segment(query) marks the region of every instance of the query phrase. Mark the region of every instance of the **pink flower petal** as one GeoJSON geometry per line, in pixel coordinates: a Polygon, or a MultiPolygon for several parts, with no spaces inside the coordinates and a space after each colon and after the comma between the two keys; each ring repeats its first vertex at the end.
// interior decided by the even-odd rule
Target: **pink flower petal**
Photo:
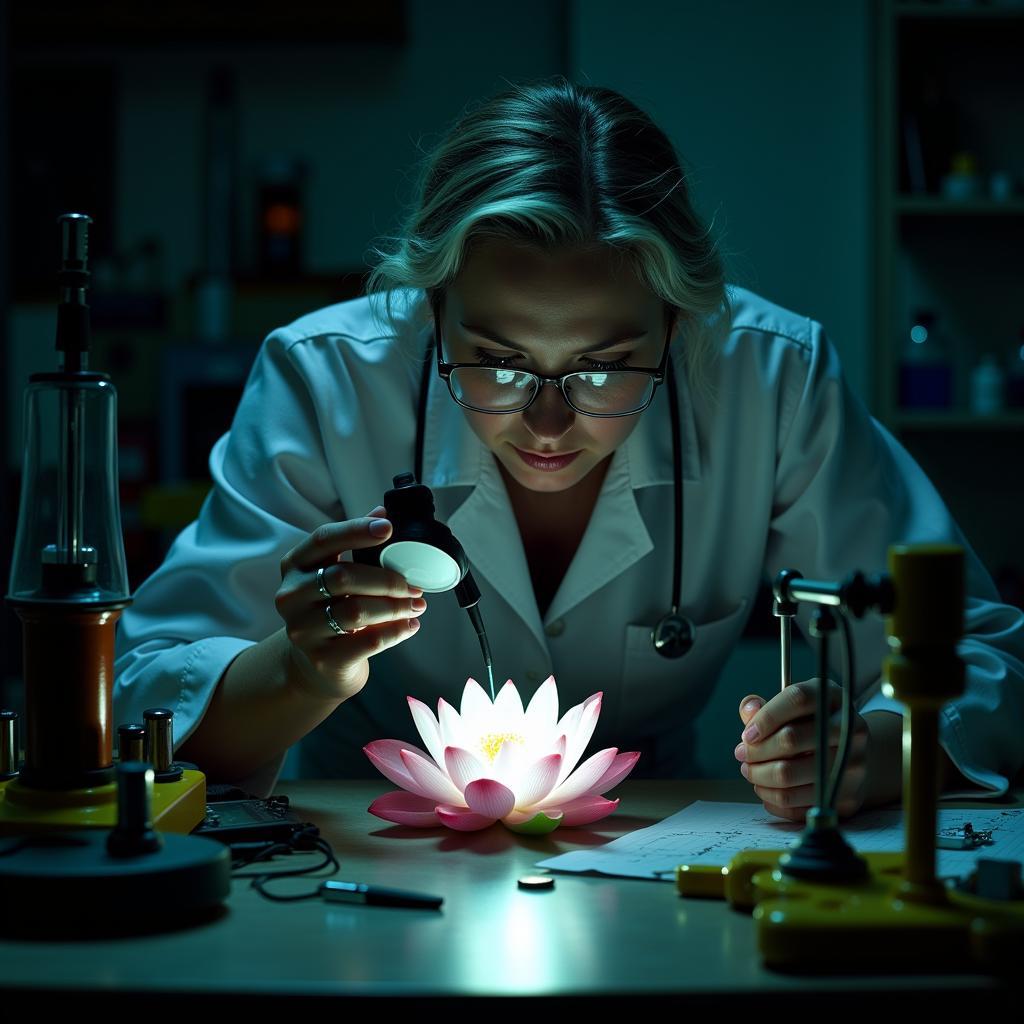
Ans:
{"type": "Polygon", "coordinates": [[[516,787],[516,806],[525,808],[537,803],[546,797],[554,788],[561,765],[562,759],[561,754],[555,753],[538,760],[527,769],[520,784],[516,787]]]}
{"type": "Polygon", "coordinates": [[[591,823],[605,817],[613,812],[619,804],[619,799],[610,800],[595,795],[585,795],[560,806],[563,813],[562,826],[577,826],[591,823]]]}
{"type": "Polygon", "coordinates": [[[480,815],[465,809],[441,804],[436,807],[436,813],[443,824],[450,828],[461,831],[474,831],[482,829],[494,824],[495,819],[480,815]]]}
{"type": "Polygon", "coordinates": [[[538,804],[538,809],[544,809],[548,807],[562,807],[565,803],[589,792],[590,788],[605,774],[618,752],[616,747],[605,749],[596,753],[576,769],[571,776],[555,788],[550,795],[538,804]]]}
{"type": "Polygon", "coordinates": [[[471,752],[460,747],[449,746],[444,749],[444,758],[443,763],[452,782],[460,792],[464,792],[467,786],[472,782],[489,775],[484,766],[471,752]]]}
{"type": "Polygon", "coordinates": [[[493,820],[502,818],[515,808],[515,795],[509,788],[496,780],[483,778],[470,783],[465,789],[464,797],[470,809],[475,813],[493,820]]]}
{"type": "Polygon", "coordinates": [[[403,788],[415,792],[415,786],[408,770],[399,756],[402,749],[410,750],[426,758],[427,754],[415,745],[392,739],[375,740],[364,746],[363,750],[374,765],[388,779],[403,788]]]}
{"type": "Polygon", "coordinates": [[[441,742],[439,725],[433,713],[427,705],[413,697],[408,696],[407,701],[416,727],[426,746],[432,759],[440,766],[444,764],[444,748],[441,742]]]}
{"type": "Polygon", "coordinates": [[[463,802],[462,793],[454,786],[446,774],[425,757],[404,749],[399,754],[414,784],[408,788],[419,795],[438,802],[460,806],[463,802]]]}
{"type": "Polygon", "coordinates": [[[594,794],[602,794],[611,789],[626,777],[635,765],[640,756],[640,752],[625,752],[618,754],[602,778],[590,788],[589,793],[594,794]]]}
{"type": "Polygon", "coordinates": [[[368,809],[369,812],[383,819],[402,825],[425,828],[441,826],[441,822],[435,811],[435,802],[402,790],[385,793],[372,802],[368,809]]]}

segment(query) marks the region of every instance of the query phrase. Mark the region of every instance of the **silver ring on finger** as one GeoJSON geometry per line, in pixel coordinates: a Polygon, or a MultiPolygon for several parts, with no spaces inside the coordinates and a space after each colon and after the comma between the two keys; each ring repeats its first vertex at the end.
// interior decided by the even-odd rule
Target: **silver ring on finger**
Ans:
{"type": "Polygon", "coordinates": [[[320,567],[317,571],[317,576],[316,576],[319,593],[328,601],[333,598],[333,596],[326,587],[324,580],[324,567],[320,567]]]}
{"type": "Polygon", "coordinates": [[[344,630],[336,621],[332,615],[330,605],[326,605],[325,610],[326,616],[328,623],[335,634],[340,635],[347,634],[348,631],[344,630]]]}

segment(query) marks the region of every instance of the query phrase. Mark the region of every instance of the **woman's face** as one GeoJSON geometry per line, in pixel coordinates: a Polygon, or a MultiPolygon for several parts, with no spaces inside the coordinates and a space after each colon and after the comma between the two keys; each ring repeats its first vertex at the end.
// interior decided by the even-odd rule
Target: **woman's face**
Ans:
{"type": "MultiPolygon", "coordinates": [[[[571,250],[543,251],[501,240],[480,240],[471,247],[460,272],[447,291],[441,312],[441,339],[444,358],[451,362],[478,362],[482,357],[501,358],[507,365],[549,376],[603,368],[599,364],[657,367],[663,354],[667,325],[665,304],[608,250],[571,250]]],[[[514,480],[528,490],[551,493],[565,491],[581,481],[629,436],[643,413],[606,419],[576,413],[565,401],[558,387],[546,386],[527,410],[508,414],[489,414],[463,409],[470,426],[514,480]],[[535,468],[519,452],[550,455],[579,452],[563,469],[535,468]]]]}

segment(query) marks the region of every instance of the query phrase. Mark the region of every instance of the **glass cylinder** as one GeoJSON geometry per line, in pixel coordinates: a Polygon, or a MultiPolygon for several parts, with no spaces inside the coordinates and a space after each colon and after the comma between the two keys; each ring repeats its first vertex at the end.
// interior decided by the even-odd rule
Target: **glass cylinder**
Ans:
{"type": "Polygon", "coordinates": [[[117,464],[116,391],[106,374],[80,372],[75,374],[47,373],[33,375],[26,391],[24,457],[19,515],[7,598],[14,604],[67,602],[97,606],[127,603],[129,593],[120,517],[117,464]]]}

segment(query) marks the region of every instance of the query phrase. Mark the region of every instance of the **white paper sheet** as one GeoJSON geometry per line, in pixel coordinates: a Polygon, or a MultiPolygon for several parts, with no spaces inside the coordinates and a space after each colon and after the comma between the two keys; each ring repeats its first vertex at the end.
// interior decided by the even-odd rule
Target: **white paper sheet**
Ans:
{"type": "MultiPolygon", "coordinates": [[[[725,803],[698,801],[655,825],[629,833],[599,848],[574,851],[538,862],[536,867],[561,871],[674,881],[677,864],[726,864],[734,854],[746,849],[784,849],[798,838],[804,826],[772,817],[758,804],[725,803]]],[[[983,810],[939,809],[939,830],[955,829],[970,821],[975,831],[991,831],[993,843],[970,850],[937,850],[937,873],[943,877],[960,877],[970,873],[979,857],[1024,861],[1024,809],[983,810]]],[[[903,850],[902,811],[895,809],[866,812],[840,824],[844,835],[857,851],[898,852],[903,850]]]]}

